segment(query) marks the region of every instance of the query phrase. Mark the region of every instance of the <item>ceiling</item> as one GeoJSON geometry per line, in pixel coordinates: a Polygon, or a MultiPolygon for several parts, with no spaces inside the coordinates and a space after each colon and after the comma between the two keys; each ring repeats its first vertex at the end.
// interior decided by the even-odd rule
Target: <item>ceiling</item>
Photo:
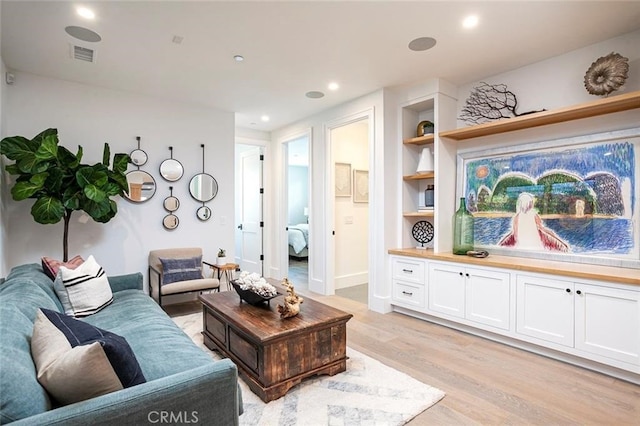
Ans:
{"type": "Polygon", "coordinates": [[[635,30],[640,28],[640,1],[562,1],[487,1],[483,2],[383,1],[227,1],[101,1],[97,2],[13,1],[1,0],[1,54],[7,68],[60,79],[202,105],[236,112],[236,126],[265,131],[270,131],[378,89],[440,77],[460,86],[635,30]],[[64,28],[71,25],[84,27],[99,33],[101,42],[84,42],[68,35],[64,28]],[[95,63],[71,59],[70,46],[74,44],[95,50],[95,63]],[[416,52],[408,49],[409,42],[418,37],[434,37],[438,42],[431,50],[416,52]],[[467,14],[478,14],[480,24],[473,30],[464,29],[460,23],[467,14]],[[74,9],[80,5],[91,7],[97,16],[91,21],[79,17],[74,9]],[[318,100],[305,97],[307,91],[322,91],[326,95],[318,100]],[[330,81],[340,83],[337,91],[327,90],[330,81]],[[234,55],[244,55],[244,62],[235,62],[234,55]],[[173,43],[174,36],[182,37],[181,44],[173,43]],[[260,121],[265,114],[271,118],[269,122],[260,121]]]}

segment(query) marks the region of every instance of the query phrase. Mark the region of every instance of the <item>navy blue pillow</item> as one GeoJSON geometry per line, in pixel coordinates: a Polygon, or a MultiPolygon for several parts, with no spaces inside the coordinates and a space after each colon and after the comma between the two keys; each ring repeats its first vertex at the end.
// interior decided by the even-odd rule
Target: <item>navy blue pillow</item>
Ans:
{"type": "Polygon", "coordinates": [[[63,404],[67,404],[87,399],[117,390],[134,386],[146,382],[140,366],[131,348],[125,338],[116,334],[99,328],[85,322],[55,311],[41,308],[36,318],[31,343],[31,350],[38,373],[38,380],[57,401],[63,404]]]}
{"type": "Polygon", "coordinates": [[[162,285],[168,284],[176,282],[203,278],[202,273],[202,256],[196,256],[198,257],[184,258],[159,258],[162,265],[162,285]]]}

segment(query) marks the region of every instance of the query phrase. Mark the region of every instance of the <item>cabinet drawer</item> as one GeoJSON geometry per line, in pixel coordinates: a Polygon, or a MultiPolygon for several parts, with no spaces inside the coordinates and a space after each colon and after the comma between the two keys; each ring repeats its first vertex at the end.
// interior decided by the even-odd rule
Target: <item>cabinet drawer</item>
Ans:
{"type": "Polygon", "coordinates": [[[392,273],[393,279],[399,279],[399,280],[411,282],[423,285],[425,284],[425,262],[421,260],[417,260],[402,258],[392,258],[392,273]]]}
{"type": "Polygon", "coordinates": [[[409,307],[424,307],[425,303],[425,287],[422,285],[418,285],[413,283],[401,282],[394,280],[392,284],[393,290],[393,299],[397,302],[409,307]]]}

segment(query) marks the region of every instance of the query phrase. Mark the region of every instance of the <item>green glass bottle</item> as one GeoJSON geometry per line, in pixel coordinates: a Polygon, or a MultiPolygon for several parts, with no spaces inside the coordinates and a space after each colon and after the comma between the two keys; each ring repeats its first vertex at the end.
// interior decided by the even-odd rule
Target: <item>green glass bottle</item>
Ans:
{"type": "Polygon", "coordinates": [[[460,255],[466,255],[467,251],[474,250],[474,217],[467,209],[466,204],[466,200],[463,196],[460,200],[460,205],[454,216],[454,231],[453,254],[460,255]]]}

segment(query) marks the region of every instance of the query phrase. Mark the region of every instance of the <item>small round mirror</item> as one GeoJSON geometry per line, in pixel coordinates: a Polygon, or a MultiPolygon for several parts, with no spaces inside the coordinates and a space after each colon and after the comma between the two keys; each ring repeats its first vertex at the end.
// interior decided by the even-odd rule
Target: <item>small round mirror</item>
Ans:
{"type": "Polygon", "coordinates": [[[198,201],[205,202],[212,200],[217,195],[218,189],[217,181],[210,175],[205,173],[201,173],[194,176],[191,180],[189,186],[189,190],[192,197],[198,201]]]}
{"type": "Polygon", "coordinates": [[[131,161],[134,165],[139,166],[146,164],[148,157],[145,151],[144,151],[140,149],[134,149],[130,154],[131,161]]]}
{"type": "Polygon", "coordinates": [[[171,230],[172,230],[178,227],[179,221],[178,217],[177,216],[173,214],[168,214],[170,215],[166,215],[163,219],[163,225],[166,229],[171,230]]]}
{"type": "Polygon", "coordinates": [[[126,176],[129,189],[125,194],[125,197],[130,201],[138,203],[144,202],[150,199],[156,193],[156,184],[154,178],[147,172],[139,170],[127,172],[126,176]]]}
{"type": "Polygon", "coordinates": [[[178,209],[180,204],[178,199],[174,196],[170,196],[166,198],[165,199],[163,203],[165,209],[169,212],[173,212],[177,210],[178,209]]]}
{"type": "Polygon", "coordinates": [[[179,180],[183,176],[184,170],[182,164],[178,160],[172,159],[166,159],[161,163],[160,168],[160,173],[163,178],[168,181],[173,182],[179,180]]]}
{"type": "Polygon", "coordinates": [[[211,216],[211,210],[209,207],[205,206],[201,206],[197,211],[196,213],[198,218],[202,221],[204,221],[208,220],[211,216]]]}

